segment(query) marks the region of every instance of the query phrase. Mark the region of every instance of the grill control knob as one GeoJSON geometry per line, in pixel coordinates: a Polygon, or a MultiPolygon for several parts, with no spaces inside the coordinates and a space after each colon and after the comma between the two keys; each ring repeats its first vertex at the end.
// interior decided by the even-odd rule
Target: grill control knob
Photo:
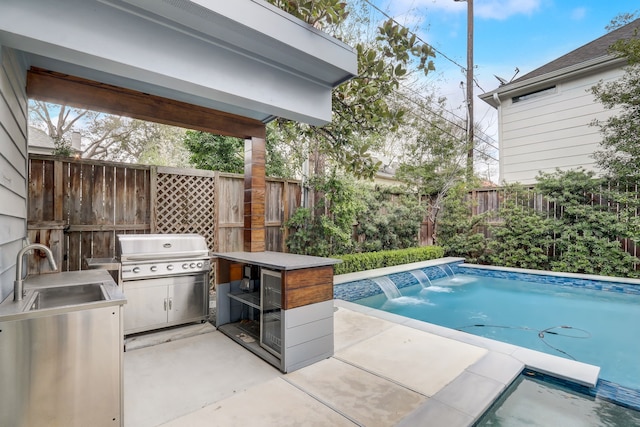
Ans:
{"type": "Polygon", "coordinates": [[[188,269],[189,267],[190,266],[186,263],[184,263],[183,265],[182,263],[182,268],[184,269],[188,269]]]}
{"type": "Polygon", "coordinates": [[[174,268],[175,267],[171,264],[170,264],[168,265],[167,266],[167,270],[172,271],[174,268]]]}
{"type": "Polygon", "coordinates": [[[192,269],[196,267],[196,264],[194,263],[192,263],[188,266],[192,269]]]}
{"type": "Polygon", "coordinates": [[[151,272],[156,272],[158,270],[157,266],[151,266],[150,269],[151,272]]]}
{"type": "Polygon", "coordinates": [[[202,262],[198,262],[197,265],[198,268],[202,268],[203,267],[203,263],[202,262]]]}
{"type": "Polygon", "coordinates": [[[141,271],[140,267],[134,267],[132,271],[134,272],[132,273],[139,273],[141,271]]]}

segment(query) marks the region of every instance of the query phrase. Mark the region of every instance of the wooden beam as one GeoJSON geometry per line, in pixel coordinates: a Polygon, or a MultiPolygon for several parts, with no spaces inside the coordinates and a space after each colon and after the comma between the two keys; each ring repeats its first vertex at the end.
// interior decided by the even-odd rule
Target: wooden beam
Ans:
{"type": "Polygon", "coordinates": [[[42,101],[61,104],[154,122],[217,134],[242,138],[265,138],[265,124],[257,120],[183,102],[161,97],[39,68],[33,67],[27,72],[27,93],[30,98],[42,101]]]}
{"type": "Polygon", "coordinates": [[[251,138],[245,140],[245,165],[244,186],[245,190],[244,197],[244,250],[247,252],[257,252],[266,251],[265,205],[266,181],[265,169],[266,147],[266,143],[264,138],[251,138]]]}

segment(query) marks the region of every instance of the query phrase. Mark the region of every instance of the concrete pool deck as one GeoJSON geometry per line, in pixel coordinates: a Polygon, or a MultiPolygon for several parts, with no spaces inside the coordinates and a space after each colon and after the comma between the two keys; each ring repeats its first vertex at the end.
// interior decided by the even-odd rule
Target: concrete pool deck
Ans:
{"type": "Polygon", "coordinates": [[[342,301],[335,300],[335,356],[288,374],[283,374],[212,327],[205,333],[126,352],[124,358],[124,419],[126,427],[167,426],[179,427],[252,425],[271,426],[394,426],[430,425],[435,426],[471,426],[522,370],[525,366],[586,384],[597,381],[598,368],[379,311],[342,301]]]}

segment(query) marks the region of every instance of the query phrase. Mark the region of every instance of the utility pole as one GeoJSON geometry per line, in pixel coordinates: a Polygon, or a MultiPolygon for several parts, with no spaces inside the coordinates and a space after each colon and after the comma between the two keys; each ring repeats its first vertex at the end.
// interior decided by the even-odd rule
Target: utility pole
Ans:
{"type": "Polygon", "coordinates": [[[474,38],[473,33],[473,0],[453,0],[457,2],[466,1],[467,5],[467,57],[466,80],[466,94],[467,116],[467,156],[466,173],[467,181],[470,182],[474,175],[474,108],[474,98],[473,94],[474,84],[473,71],[474,73],[473,54],[473,42],[474,38]]]}

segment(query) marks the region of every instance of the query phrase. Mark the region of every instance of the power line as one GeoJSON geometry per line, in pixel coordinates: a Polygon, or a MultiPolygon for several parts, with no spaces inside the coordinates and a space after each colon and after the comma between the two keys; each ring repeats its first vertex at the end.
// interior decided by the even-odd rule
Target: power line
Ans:
{"type": "MultiPolygon", "coordinates": [[[[465,130],[462,126],[452,121],[441,115],[439,115],[431,110],[425,105],[421,104],[409,97],[405,95],[400,93],[399,95],[405,99],[426,110],[430,113],[439,117],[454,126],[460,129],[465,130]]],[[[458,136],[453,134],[447,129],[445,129],[432,122],[431,121],[431,125],[445,134],[453,138],[457,138],[458,136]]],[[[484,156],[496,161],[500,161],[498,159],[479,149],[474,146],[473,150],[484,156]]],[[[488,145],[498,150],[496,146],[488,142],[482,141],[488,145]]],[[[413,114],[417,117],[419,117],[414,112],[413,114]]]]}
{"type": "Polygon", "coordinates": [[[425,44],[428,45],[437,53],[455,65],[466,71],[466,67],[460,64],[455,60],[450,58],[445,54],[437,49],[432,45],[423,40],[420,36],[402,24],[399,23],[396,19],[392,17],[372,3],[370,0],[363,0],[368,4],[387,18],[392,21],[399,26],[403,28],[407,29],[408,32],[416,37],[416,39],[425,44]]]}
{"type": "MultiPolygon", "coordinates": [[[[437,49],[433,46],[425,41],[417,34],[405,26],[401,24],[394,18],[382,10],[374,4],[369,0],[363,0],[368,4],[374,9],[393,22],[399,26],[406,29],[408,32],[416,37],[416,39],[423,43],[428,45],[437,53],[445,58],[455,65],[466,71],[466,68],[454,60],[450,58],[445,54],[437,49]]],[[[474,138],[479,140],[491,146],[496,149],[499,148],[492,144],[484,138],[474,138]]],[[[485,91],[480,86],[475,78],[473,80],[475,84],[480,90],[485,91]]],[[[463,119],[451,111],[446,111],[461,120],[463,119]]],[[[421,96],[416,92],[412,92],[416,95],[421,96]]],[[[440,117],[448,121],[445,117],[441,116],[440,117]]],[[[458,124],[454,124],[458,127],[462,127],[458,124]]]]}
{"type": "MultiPolygon", "coordinates": [[[[466,130],[466,128],[454,121],[453,121],[429,108],[427,105],[421,104],[411,98],[400,92],[397,94],[405,99],[406,99],[420,107],[425,109],[432,114],[437,116],[446,121],[452,125],[462,130],[466,130]]],[[[498,150],[499,148],[492,143],[487,140],[488,136],[482,131],[482,137],[476,135],[475,140],[478,140],[498,150]]],[[[404,85],[405,90],[410,91],[414,95],[428,101],[428,98],[422,94],[404,85]]],[[[464,119],[462,118],[451,111],[447,110],[445,111],[461,121],[464,119]]]]}
{"type": "MultiPolygon", "coordinates": [[[[407,30],[411,34],[417,38],[420,42],[430,46],[435,52],[461,69],[461,70],[466,71],[466,67],[465,67],[442,52],[437,49],[432,45],[423,40],[420,36],[402,24],[375,5],[369,0],[363,0],[374,9],[397,25],[407,30]]],[[[454,126],[466,131],[461,125],[451,120],[444,116],[437,113],[430,109],[425,105],[419,103],[413,99],[399,92],[400,96],[408,100],[421,108],[424,108],[432,114],[437,116],[454,126]]],[[[495,149],[500,150],[495,145],[483,138],[478,138],[476,134],[475,138],[495,149]]],[[[474,145],[473,150],[498,162],[498,159],[480,151],[474,145]]],[[[428,100],[425,96],[405,86],[405,89],[410,91],[415,95],[427,100],[428,100]]],[[[447,130],[443,129],[436,125],[434,125],[436,128],[452,137],[456,138],[457,136],[452,134],[447,130]]],[[[448,113],[461,120],[463,119],[451,111],[447,111],[448,113]]],[[[484,91],[480,86],[475,78],[473,78],[474,83],[479,89],[484,91]]],[[[483,136],[487,136],[483,132],[483,136]]]]}

